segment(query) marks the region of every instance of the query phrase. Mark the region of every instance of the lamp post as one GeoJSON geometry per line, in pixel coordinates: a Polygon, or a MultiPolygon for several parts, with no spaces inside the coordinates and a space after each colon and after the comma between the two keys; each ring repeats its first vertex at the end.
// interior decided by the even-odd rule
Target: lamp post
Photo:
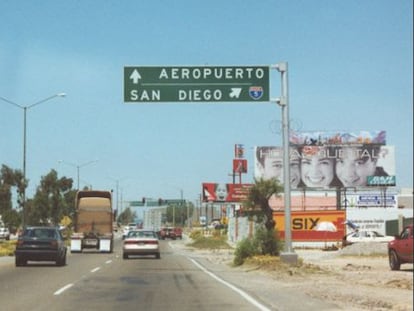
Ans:
{"type": "Polygon", "coordinates": [[[76,164],[69,162],[61,160],[57,161],[60,163],[61,163],[75,167],[76,167],[77,171],[77,188],[79,191],[80,183],[80,168],[84,167],[93,163],[94,163],[98,162],[97,158],[96,160],[92,160],[82,164],[76,164]]]}
{"type": "Polygon", "coordinates": [[[23,180],[24,184],[23,189],[21,206],[22,208],[22,224],[24,228],[25,222],[25,212],[26,190],[26,156],[27,134],[27,110],[36,106],[40,104],[55,98],[56,97],[64,97],[67,95],[64,93],[59,93],[54,95],[53,95],[36,102],[30,105],[26,106],[21,105],[0,96],[1,100],[23,110],[24,117],[23,120],[23,180]]]}
{"type": "Polygon", "coordinates": [[[289,104],[288,81],[288,66],[287,62],[280,62],[275,67],[281,74],[281,98],[276,100],[277,104],[281,107],[282,111],[283,145],[283,165],[284,187],[284,207],[285,229],[285,246],[284,252],[281,253],[280,257],[282,261],[293,264],[296,264],[298,260],[298,256],[294,251],[292,246],[291,223],[291,199],[290,176],[290,160],[289,137],[290,128],[289,121],[289,104]]]}

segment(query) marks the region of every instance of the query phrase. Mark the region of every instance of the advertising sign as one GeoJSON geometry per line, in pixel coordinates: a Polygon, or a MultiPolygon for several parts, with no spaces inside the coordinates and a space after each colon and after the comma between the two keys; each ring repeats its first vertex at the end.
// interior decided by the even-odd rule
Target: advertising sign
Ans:
{"type": "MultiPolygon", "coordinates": [[[[341,241],[345,233],[345,211],[321,211],[299,212],[291,212],[291,224],[292,240],[295,242],[311,242],[334,241],[341,241]]],[[[273,218],[276,223],[276,228],[278,231],[281,238],[283,238],[285,234],[285,229],[284,212],[273,212],[273,218]]]]}
{"type": "Polygon", "coordinates": [[[233,172],[238,173],[247,173],[247,160],[245,159],[233,159],[233,172]]]}
{"type": "Polygon", "coordinates": [[[244,145],[242,144],[235,144],[234,151],[235,149],[235,153],[234,157],[237,158],[244,158],[244,145]]]}
{"type": "Polygon", "coordinates": [[[252,186],[252,184],[235,184],[213,183],[202,183],[202,198],[203,202],[241,202],[246,200],[249,190],[252,186]]]}
{"type": "Polygon", "coordinates": [[[359,192],[349,193],[347,192],[341,195],[341,205],[347,209],[357,209],[364,208],[362,209],[371,208],[380,208],[395,209],[398,207],[398,196],[396,192],[390,191],[371,191],[369,192],[359,192]]]}
{"type": "Polygon", "coordinates": [[[342,131],[328,132],[324,131],[302,132],[297,132],[291,131],[289,135],[289,143],[296,146],[309,145],[317,146],[324,145],[350,145],[373,144],[386,145],[386,131],[368,131],[350,132],[342,131]]]}
{"type": "MultiPolygon", "coordinates": [[[[381,186],[395,186],[395,153],[394,146],[390,146],[374,144],[364,144],[360,145],[318,145],[290,146],[290,181],[292,189],[315,188],[315,189],[338,188],[359,188],[381,186]]],[[[255,147],[255,177],[267,179],[276,178],[283,184],[283,149],[280,147],[255,147]]]]}

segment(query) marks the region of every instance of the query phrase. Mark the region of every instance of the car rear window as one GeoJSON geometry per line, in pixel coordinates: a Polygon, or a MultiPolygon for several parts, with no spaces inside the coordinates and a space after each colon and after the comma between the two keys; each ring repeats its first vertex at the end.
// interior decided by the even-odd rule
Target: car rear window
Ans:
{"type": "Polygon", "coordinates": [[[47,229],[27,229],[24,235],[29,237],[44,238],[57,238],[55,230],[47,229]]]}

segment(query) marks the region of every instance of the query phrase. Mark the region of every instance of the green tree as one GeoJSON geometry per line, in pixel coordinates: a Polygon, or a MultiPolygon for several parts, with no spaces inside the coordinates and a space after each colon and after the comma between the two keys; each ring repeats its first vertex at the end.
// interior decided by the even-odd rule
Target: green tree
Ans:
{"type": "Polygon", "coordinates": [[[46,176],[42,176],[40,184],[37,188],[34,198],[31,200],[27,200],[25,208],[26,219],[28,224],[51,224],[58,225],[64,216],[68,216],[72,218],[74,213],[74,199],[76,191],[72,190],[73,180],[70,178],[63,177],[59,179],[56,171],[52,169],[46,176]]]}
{"type": "Polygon", "coordinates": [[[136,213],[131,211],[132,210],[128,207],[119,214],[117,219],[118,223],[125,224],[131,223],[135,221],[136,215],[136,213]]]}
{"type": "Polygon", "coordinates": [[[269,204],[269,199],[274,195],[280,195],[283,191],[283,187],[276,178],[268,179],[264,179],[255,179],[253,185],[250,189],[246,200],[243,204],[244,208],[244,212],[249,218],[253,219],[258,223],[264,223],[264,225],[267,230],[274,230],[275,226],[275,222],[273,219],[273,211],[269,204]]]}
{"type": "Polygon", "coordinates": [[[17,194],[17,203],[21,212],[22,202],[23,202],[22,198],[23,190],[25,186],[25,182],[23,182],[23,173],[19,170],[14,170],[9,167],[3,164],[0,171],[0,215],[2,215],[3,222],[4,222],[10,226],[16,228],[20,225],[21,221],[21,213],[14,209],[13,210],[12,194],[14,190],[17,194]]]}
{"type": "Polygon", "coordinates": [[[264,255],[267,254],[275,256],[278,255],[281,248],[281,244],[275,226],[275,222],[273,218],[273,211],[269,203],[270,198],[274,195],[278,196],[283,191],[283,187],[275,177],[271,179],[255,179],[254,184],[250,189],[246,200],[244,203],[244,208],[243,210],[247,216],[258,224],[252,243],[256,252],[260,253],[264,255]]]}

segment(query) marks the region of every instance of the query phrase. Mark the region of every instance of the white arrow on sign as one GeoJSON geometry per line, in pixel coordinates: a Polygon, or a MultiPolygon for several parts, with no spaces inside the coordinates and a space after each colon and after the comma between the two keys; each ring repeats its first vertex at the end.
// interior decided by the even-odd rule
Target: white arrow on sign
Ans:
{"type": "Polygon", "coordinates": [[[230,95],[229,93],[230,98],[239,98],[240,94],[241,94],[242,88],[231,88],[231,90],[230,95]]]}
{"type": "Polygon", "coordinates": [[[134,84],[138,84],[139,80],[140,78],[141,80],[141,75],[139,73],[137,69],[135,69],[131,74],[129,78],[133,81],[134,84]]]}

